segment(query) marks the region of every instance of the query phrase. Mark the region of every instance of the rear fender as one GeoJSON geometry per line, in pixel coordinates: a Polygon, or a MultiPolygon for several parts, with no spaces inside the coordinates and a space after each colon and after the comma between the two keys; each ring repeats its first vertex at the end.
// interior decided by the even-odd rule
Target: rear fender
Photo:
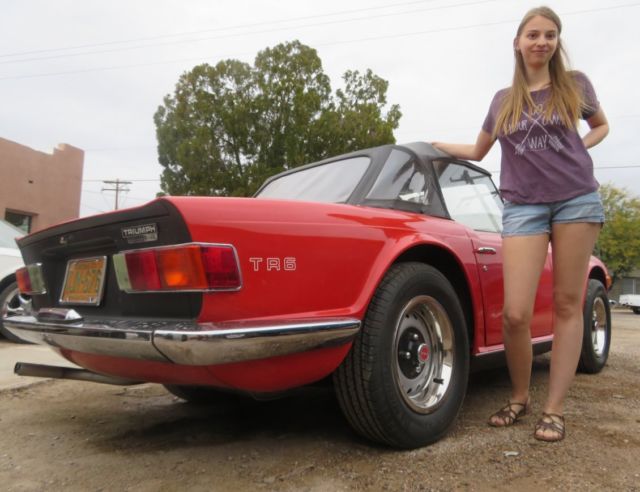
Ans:
{"type": "Polygon", "coordinates": [[[403,212],[346,205],[274,200],[171,197],[171,201],[183,216],[194,242],[232,243],[238,254],[243,282],[241,291],[205,293],[199,322],[218,322],[246,319],[258,319],[340,317],[363,318],[371,298],[386,272],[402,255],[413,248],[427,245],[446,252],[462,269],[469,283],[476,267],[470,241],[463,228],[453,221],[403,212]]]}

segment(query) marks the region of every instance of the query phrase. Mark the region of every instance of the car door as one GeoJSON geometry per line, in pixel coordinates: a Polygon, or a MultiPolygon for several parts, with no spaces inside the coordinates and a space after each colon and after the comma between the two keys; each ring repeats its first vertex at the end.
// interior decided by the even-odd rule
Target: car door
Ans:
{"type": "MultiPolygon", "coordinates": [[[[504,295],[502,265],[502,202],[498,191],[488,174],[475,166],[457,161],[440,160],[434,163],[445,203],[451,218],[466,226],[473,248],[480,281],[485,331],[485,346],[498,345],[503,343],[502,327],[502,313],[504,302],[504,295]]],[[[549,254],[539,283],[531,327],[532,337],[542,337],[552,333],[552,290],[551,255],[549,254]]]]}

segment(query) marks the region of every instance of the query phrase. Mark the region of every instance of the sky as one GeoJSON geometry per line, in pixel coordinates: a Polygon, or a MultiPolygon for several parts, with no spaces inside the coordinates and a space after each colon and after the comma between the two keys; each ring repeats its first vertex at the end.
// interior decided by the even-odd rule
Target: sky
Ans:
{"type": "MultiPolygon", "coordinates": [[[[261,49],[296,39],[317,50],[335,92],[346,70],[372,71],[389,82],[388,103],[399,104],[403,115],[395,135],[397,142],[429,141],[474,142],[495,92],[510,84],[513,71],[512,43],[519,21],[529,8],[541,5],[539,1],[515,0],[336,0],[226,1],[204,0],[0,0],[0,137],[49,153],[62,142],[85,150],[81,216],[108,211],[115,207],[115,195],[103,181],[119,179],[132,182],[119,198],[120,208],[140,205],[154,198],[159,189],[162,167],[158,164],[153,116],[166,95],[172,93],[181,74],[204,62],[213,65],[224,59],[236,59],[251,63],[261,49]]],[[[555,0],[546,2],[563,20],[562,38],[573,68],[588,74],[611,126],[610,135],[592,151],[596,178],[640,196],[640,94],[637,89],[640,70],[640,0],[555,0]]],[[[497,144],[479,165],[493,172],[496,183],[499,179],[500,148],[497,144]]]]}

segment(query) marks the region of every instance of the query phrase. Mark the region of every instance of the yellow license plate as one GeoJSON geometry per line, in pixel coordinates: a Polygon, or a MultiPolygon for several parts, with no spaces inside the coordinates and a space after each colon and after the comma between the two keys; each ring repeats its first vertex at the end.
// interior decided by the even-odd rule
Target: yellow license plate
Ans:
{"type": "Polygon", "coordinates": [[[103,291],[106,268],[106,256],[89,258],[77,259],[68,261],[62,292],[60,298],[60,304],[78,304],[99,305],[101,301],[103,291]]]}

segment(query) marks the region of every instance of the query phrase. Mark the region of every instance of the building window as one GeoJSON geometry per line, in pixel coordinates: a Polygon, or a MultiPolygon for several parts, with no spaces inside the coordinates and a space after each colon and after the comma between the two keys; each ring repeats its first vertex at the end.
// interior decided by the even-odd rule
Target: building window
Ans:
{"type": "Polygon", "coordinates": [[[23,230],[27,233],[31,232],[32,222],[32,216],[27,214],[6,210],[5,215],[5,219],[6,221],[23,230]]]}

